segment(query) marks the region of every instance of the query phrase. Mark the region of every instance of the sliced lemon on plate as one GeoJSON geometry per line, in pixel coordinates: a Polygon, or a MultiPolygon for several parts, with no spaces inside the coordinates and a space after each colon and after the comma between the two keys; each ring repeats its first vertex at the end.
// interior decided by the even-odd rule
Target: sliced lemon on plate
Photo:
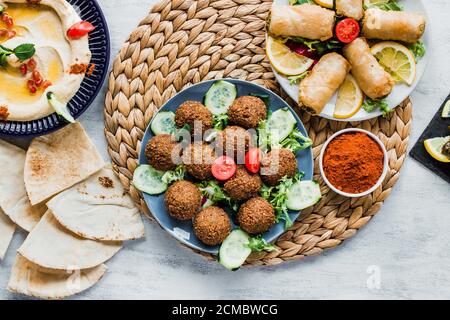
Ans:
{"type": "Polygon", "coordinates": [[[287,76],[292,76],[301,74],[308,70],[312,65],[314,61],[311,59],[301,55],[297,54],[289,49],[288,47],[281,42],[276,40],[271,37],[267,37],[266,52],[270,62],[275,69],[279,72],[287,76]]]}
{"type": "Polygon", "coordinates": [[[346,78],[341,86],[338,91],[338,95],[334,111],[334,117],[340,119],[344,119],[349,118],[356,114],[360,109],[363,103],[364,99],[364,95],[362,92],[355,79],[352,75],[348,74],[346,78]]]}
{"type": "Polygon", "coordinates": [[[424,141],[424,144],[425,148],[430,155],[435,159],[441,162],[443,162],[450,163],[450,158],[443,154],[443,148],[446,143],[450,141],[450,136],[446,137],[440,137],[428,139],[424,141]]]}
{"type": "Polygon", "coordinates": [[[450,118],[450,100],[448,100],[444,106],[443,110],[442,111],[442,115],[441,113],[442,118],[450,118]]]}
{"type": "Polygon", "coordinates": [[[396,42],[388,41],[384,41],[374,45],[371,49],[372,53],[386,70],[393,75],[396,80],[401,80],[411,86],[416,77],[416,65],[414,56],[410,50],[403,45],[396,42]]]}
{"type": "Polygon", "coordinates": [[[332,9],[334,6],[334,0],[314,0],[317,4],[326,8],[328,8],[332,9]]]}

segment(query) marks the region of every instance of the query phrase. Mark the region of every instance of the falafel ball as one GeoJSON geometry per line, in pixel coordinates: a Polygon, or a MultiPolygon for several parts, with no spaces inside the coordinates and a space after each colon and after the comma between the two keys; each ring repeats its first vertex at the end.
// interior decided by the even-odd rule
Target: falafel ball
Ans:
{"type": "Polygon", "coordinates": [[[215,206],[211,206],[204,209],[197,214],[194,219],[193,224],[194,233],[199,240],[208,245],[213,246],[220,244],[224,241],[231,231],[231,223],[230,219],[225,211],[221,208],[215,206]]]}
{"type": "Polygon", "coordinates": [[[222,131],[218,134],[215,140],[216,146],[223,154],[228,156],[234,159],[237,164],[243,164],[245,160],[245,155],[251,146],[253,146],[253,138],[251,134],[245,129],[241,127],[237,126],[228,126],[222,131]]]}
{"type": "Polygon", "coordinates": [[[261,163],[261,177],[264,183],[270,186],[275,186],[279,183],[282,178],[286,176],[290,178],[294,177],[297,172],[297,160],[293,152],[284,148],[279,149],[273,149],[262,158],[261,163]]]}
{"type": "Polygon", "coordinates": [[[190,126],[192,134],[194,133],[194,129],[198,129],[194,127],[194,122],[199,122],[201,125],[201,134],[212,127],[213,120],[213,116],[211,112],[201,103],[197,101],[186,101],[178,107],[175,113],[175,122],[178,127],[182,127],[187,124],[190,126]]]}
{"type": "Polygon", "coordinates": [[[147,144],[145,150],[145,154],[148,161],[151,166],[157,170],[166,171],[175,169],[178,163],[177,164],[176,158],[181,156],[181,147],[180,149],[176,140],[175,142],[174,136],[169,134],[161,134],[153,137],[147,144]]]}
{"type": "Polygon", "coordinates": [[[196,185],[186,180],[182,180],[176,182],[170,186],[165,194],[165,204],[169,214],[172,217],[179,220],[191,220],[200,209],[202,202],[202,195],[196,185]]]}
{"type": "Polygon", "coordinates": [[[211,168],[213,163],[215,159],[215,154],[214,149],[207,144],[203,142],[194,142],[183,151],[182,161],[185,165],[186,170],[189,174],[197,179],[202,180],[207,180],[212,178],[212,173],[211,168]]]}
{"type": "Polygon", "coordinates": [[[256,174],[249,173],[243,165],[237,167],[235,176],[229,180],[224,184],[224,190],[233,200],[242,201],[247,200],[257,195],[262,186],[262,182],[260,176],[256,174]]]}
{"type": "Polygon", "coordinates": [[[234,124],[241,126],[248,129],[251,128],[256,128],[261,120],[265,120],[267,117],[267,109],[264,101],[257,97],[251,96],[243,96],[236,99],[233,103],[228,110],[229,121],[234,124]]]}
{"type": "Polygon", "coordinates": [[[252,198],[243,204],[240,208],[237,216],[240,227],[245,231],[250,234],[258,234],[266,232],[276,221],[275,212],[271,204],[266,200],[260,197],[252,198]]]}

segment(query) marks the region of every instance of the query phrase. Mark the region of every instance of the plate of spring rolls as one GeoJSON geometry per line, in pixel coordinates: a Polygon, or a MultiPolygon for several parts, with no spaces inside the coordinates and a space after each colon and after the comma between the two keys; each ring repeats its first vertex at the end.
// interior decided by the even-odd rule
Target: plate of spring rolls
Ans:
{"type": "Polygon", "coordinates": [[[426,13],[422,0],[274,0],[266,25],[267,35],[266,52],[278,82],[291,98],[298,102],[300,108],[312,114],[337,121],[361,121],[387,114],[409,96],[420,80],[426,68],[431,42],[431,37],[426,13]]]}

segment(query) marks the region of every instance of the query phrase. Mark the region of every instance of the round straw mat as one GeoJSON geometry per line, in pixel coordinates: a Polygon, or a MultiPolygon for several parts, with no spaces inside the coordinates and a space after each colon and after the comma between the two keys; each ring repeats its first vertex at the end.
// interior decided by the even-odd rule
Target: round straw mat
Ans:
{"type": "MultiPolygon", "coordinates": [[[[291,105],[296,106],[280,88],[274,77],[264,51],[265,35],[265,20],[272,1],[258,0],[174,0],[164,0],[153,7],[151,11],[133,32],[114,61],[105,102],[105,133],[108,144],[108,150],[117,173],[124,185],[148,217],[152,218],[139,193],[130,183],[137,161],[143,135],[146,127],[153,115],[167,100],[187,86],[205,80],[230,77],[251,81],[264,86],[283,96],[291,105]]],[[[399,172],[406,155],[412,117],[412,106],[408,98],[387,118],[378,118],[358,123],[347,123],[331,121],[299,112],[300,116],[314,143],[313,152],[315,160],[315,179],[320,181],[323,197],[315,207],[304,211],[293,227],[281,236],[276,243],[277,251],[252,254],[247,263],[253,265],[273,265],[288,261],[321,254],[326,249],[334,248],[354,235],[361,228],[366,225],[379,210],[399,178],[399,172]],[[386,146],[388,151],[390,168],[383,185],[369,196],[356,199],[348,199],[335,194],[323,183],[318,170],[318,157],[321,147],[331,134],[347,127],[358,127],[369,130],[379,136],[386,146]]]]}

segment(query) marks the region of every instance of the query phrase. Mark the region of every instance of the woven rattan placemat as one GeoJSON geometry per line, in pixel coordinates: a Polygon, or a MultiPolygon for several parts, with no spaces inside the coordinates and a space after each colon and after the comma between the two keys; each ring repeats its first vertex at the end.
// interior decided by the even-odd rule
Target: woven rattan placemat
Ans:
{"type": "MultiPolygon", "coordinates": [[[[148,15],[133,32],[114,61],[105,102],[105,133],[114,167],[122,182],[147,216],[151,218],[138,191],[130,185],[145,129],[155,111],[174,95],[185,87],[204,80],[229,77],[247,80],[263,85],[284,97],[291,105],[296,106],[281,90],[274,77],[264,51],[265,34],[264,30],[265,20],[272,1],[256,0],[178,0],[174,1],[164,0],[154,6],[148,15]]],[[[324,249],[333,248],[352,236],[377,213],[399,178],[399,171],[405,159],[412,117],[412,104],[407,100],[397,107],[395,112],[386,119],[382,117],[358,123],[346,123],[331,121],[300,112],[301,118],[311,137],[314,141],[315,177],[321,184],[323,198],[315,207],[303,212],[293,227],[278,239],[276,252],[252,254],[247,263],[254,265],[274,265],[289,260],[297,260],[309,256],[321,254],[324,249]],[[347,127],[360,127],[377,134],[388,148],[390,170],[382,186],[369,196],[353,200],[339,196],[328,189],[320,177],[317,160],[322,145],[331,134],[347,127]]]]}

